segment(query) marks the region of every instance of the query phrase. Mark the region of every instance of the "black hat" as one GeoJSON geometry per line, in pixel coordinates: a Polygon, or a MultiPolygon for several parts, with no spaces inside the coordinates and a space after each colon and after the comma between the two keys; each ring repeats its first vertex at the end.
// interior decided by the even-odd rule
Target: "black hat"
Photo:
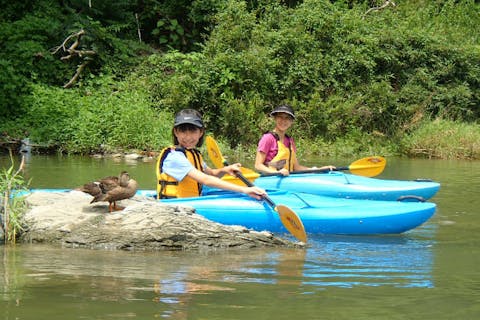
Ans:
{"type": "Polygon", "coordinates": [[[295,119],[295,115],[293,110],[291,106],[284,104],[286,105],[281,105],[276,107],[270,114],[270,116],[273,116],[278,113],[285,113],[289,115],[294,119],[295,119]]]}
{"type": "Polygon", "coordinates": [[[183,124],[191,124],[197,127],[202,128],[204,127],[204,125],[200,115],[198,111],[191,109],[185,109],[178,113],[175,117],[174,123],[174,127],[176,127],[183,124]]]}

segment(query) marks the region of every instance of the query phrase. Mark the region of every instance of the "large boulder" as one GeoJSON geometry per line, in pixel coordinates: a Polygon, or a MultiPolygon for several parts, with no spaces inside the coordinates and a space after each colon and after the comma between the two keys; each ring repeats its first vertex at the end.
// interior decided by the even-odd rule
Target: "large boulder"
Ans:
{"type": "Polygon", "coordinates": [[[301,245],[275,236],[269,232],[261,232],[253,231],[241,226],[227,226],[210,221],[195,213],[194,208],[166,205],[149,198],[136,196],[128,200],[124,200],[118,203],[126,208],[122,211],[108,213],[108,203],[100,203],[90,204],[91,196],[78,191],[68,192],[36,192],[29,195],[26,199],[29,209],[23,217],[26,229],[19,240],[23,242],[52,243],[70,247],[84,247],[98,249],[151,250],[189,250],[222,249],[285,246],[298,246],[301,245]]]}

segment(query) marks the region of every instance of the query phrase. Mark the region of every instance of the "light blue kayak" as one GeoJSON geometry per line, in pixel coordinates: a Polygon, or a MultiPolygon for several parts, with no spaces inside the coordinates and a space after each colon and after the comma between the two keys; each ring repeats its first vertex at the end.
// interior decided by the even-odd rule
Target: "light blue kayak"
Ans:
{"type": "MultiPolygon", "coordinates": [[[[352,235],[371,234],[391,234],[402,233],[422,225],[434,215],[436,208],[435,203],[423,202],[373,201],[335,198],[304,193],[296,193],[283,191],[269,191],[269,196],[275,203],[287,206],[295,212],[302,221],[307,233],[324,234],[348,234],[352,235]]],[[[240,225],[257,230],[266,230],[274,232],[286,232],[276,212],[264,201],[258,201],[244,195],[220,191],[218,193],[195,198],[160,200],[165,203],[183,205],[189,205],[195,208],[197,212],[210,220],[229,225],[240,225]]]]}
{"type": "Polygon", "coordinates": [[[294,192],[309,193],[319,195],[339,198],[358,199],[381,200],[391,201],[400,200],[408,201],[413,199],[426,200],[432,198],[439,190],[441,184],[428,180],[392,180],[372,178],[335,171],[327,173],[311,173],[291,174],[285,177],[281,176],[261,176],[254,181],[256,186],[266,189],[280,189],[294,192]]]}
{"type": "MultiPolygon", "coordinates": [[[[306,232],[313,234],[344,234],[355,235],[378,234],[393,234],[402,233],[417,227],[429,220],[435,213],[436,207],[435,203],[423,202],[377,201],[365,200],[343,199],[303,193],[295,193],[277,190],[278,191],[269,191],[269,196],[275,203],[287,206],[295,212],[303,222],[306,232]]],[[[259,201],[242,194],[211,190],[209,195],[199,197],[178,199],[165,199],[160,201],[165,204],[188,206],[194,207],[197,213],[212,221],[228,225],[239,225],[259,231],[267,230],[273,232],[287,232],[278,215],[265,201],[259,201]]],[[[155,190],[139,190],[136,195],[151,197],[155,196],[155,190]]],[[[61,192],[70,191],[67,189],[34,189],[29,192],[45,191],[50,192],[61,192]]]]}

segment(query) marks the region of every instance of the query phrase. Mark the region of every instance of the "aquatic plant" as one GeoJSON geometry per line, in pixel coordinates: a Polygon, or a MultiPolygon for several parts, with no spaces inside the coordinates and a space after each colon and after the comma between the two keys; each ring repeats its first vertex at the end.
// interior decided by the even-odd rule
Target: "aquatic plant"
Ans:
{"type": "Polygon", "coordinates": [[[2,202],[0,210],[4,215],[0,215],[0,224],[3,230],[5,243],[12,242],[10,243],[15,243],[17,236],[22,229],[21,217],[25,211],[25,202],[23,197],[11,196],[16,192],[27,189],[28,184],[20,173],[23,171],[25,160],[23,155],[19,168],[15,171],[15,165],[11,149],[10,151],[11,166],[8,168],[3,168],[0,172],[0,190],[2,197],[2,202]]]}

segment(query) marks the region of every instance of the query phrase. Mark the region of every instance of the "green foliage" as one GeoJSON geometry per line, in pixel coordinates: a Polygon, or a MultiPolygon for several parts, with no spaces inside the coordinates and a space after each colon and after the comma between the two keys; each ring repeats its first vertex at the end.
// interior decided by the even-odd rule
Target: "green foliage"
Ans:
{"type": "MultiPolygon", "coordinates": [[[[149,98],[145,91],[138,88],[133,89],[125,82],[116,83],[111,77],[104,77],[95,81],[80,89],[68,90],[37,85],[33,85],[33,93],[28,100],[29,110],[24,117],[17,119],[17,126],[29,132],[31,140],[40,143],[51,145],[57,145],[60,151],[71,153],[87,153],[136,149],[158,150],[162,146],[170,144],[171,116],[170,112],[157,112],[150,107],[149,98]]],[[[5,127],[10,127],[6,122],[5,127]]]]}
{"type": "Polygon", "coordinates": [[[402,152],[410,156],[421,157],[447,159],[480,159],[480,129],[478,125],[474,125],[447,120],[437,119],[436,121],[423,123],[420,127],[409,135],[405,136],[402,142],[402,152]]]}
{"type": "MultiPolygon", "coordinates": [[[[154,148],[153,130],[147,123],[149,118],[158,126],[159,119],[170,119],[172,113],[184,108],[195,108],[203,112],[209,131],[226,139],[232,147],[240,146],[247,148],[273,125],[266,116],[274,105],[283,102],[291,103],[299,116],[291,132],[298,139],[318,142],[319,148],[339,145],[343,152],[360,152],[373,143],[389,152],[396,152],[395,144],[433,119],[448,119],[476,124],[480,115],[480,18],[478,1],[468,0],[416,1],[406,0],[379,10],[368,10],[382,1],[339,1],[317,0],[293,1],[267,0],[255,1],[216,0],[146,1],[138,2],[130,0],[95,2],[89,7],[86,1],[73,0],[58,2],[43,0],[31,5],[8,4],[4,11],[12,13],[12,8],[24,10],[1,23],[0,39],[7,49],[0,54],[0,102],[4,109],[0,114],[16,120],[0,124],[10,132],[20,132],[28,128],[37,141],[56,143],[69,152],[90,152],[120,148],[154,148]],[[60,55],[52,56],[48,50],[59,45],[67,36],[81,29],[86,31],[80,48],[95,50],[97,54],[79,78],[75,89],[68,91],[55,89],[70,79],[81,59],[64,64],[59,61],[60,55]],[[150,48],[139,44],[138,31],[150,48]],[[41,127],[33,121],[44,121],[52,125],[41,127]],[[152,52],[152,48],[166,51],[142,56],[152,52]],[[393,147],[387,148],[383,141],[389,141],[393,147]]],[[[171,122],[167,121],[157,134],[165,140],[171,122]]]]}
{"type": "MultiPolygon", "coordinates": [[[[145,52],[149,49],[137,41],[133,41],[136,29],[134,18],[124,10],[112,10],[112,8],[121,8],[117,1],[102,2],[104,6],[97,9],[100,4],[95,2],[95,7],[89,10],[86,2],[70,1],[60,2],[48,0],[42,0],[30,5],[25,5],[21,7],[24,11],[19,11],[0,22],[0,40],[2,47],[0,54],[0,115],[11,118],[21,115],[25,110],[21,108],[24,104],[24,97],[30,94],[29,83],[40,83],[57,86],[63,85],[72,78],[79,64],[83,62],[85,58],[75,58],[61,61],[60,57],[68,55],[61,50],[54,55],[52,54],[68,36],[82,29],[86,30],[86,34],[81,40],[77,50],[94,50],[97,54],[91,58],[92,61],[84,71],[79,79],[92,73],[97,74],[104,70],[114,70],[119,77],[134,63],[139,51],[145,52]],[[126,21],[120,21],[112,19],[123,19],[128,16],[126,21]],[[99,20],[92,19],[89,14],[98,18],[99,20]],[[81,12],[88,14],[77,14],[81,12]]],[[[17,3],[10,3],[2,8],[8,12],[21,8],[17,3]]],[[[66,50],[74,42],[67,43],[66,50]]]]}
{"type": "Polygon", "coordinates": [[[3,232],[6,244],[8,242],[15,243],[16,238],[23,229],[22,220],[21,218],[25,211],[26,207],[23,197],[15,196],[15,192],[19,192],[27,189],[28,184],[20,173],[23,169],[24,160],[22,157],[22,162],[16,170],[15,165],[11,151],[10,152],[11,166],[8,168],[3,168],[0,172],[0,186],[1,202],[0,207],[2,214],[0,216],[1,228],[3,232]]]}
{"type": "Polygon", "coordinates": [[[0,51],[0,116],[13,117],[22,113],[25,110],[20,107],[23,101],[24,96],[29,94],[28,85],[29,81],[39,81],[47,83],[54,83],[59,80],[57,71],[62,69],[62,64],[54,59],[47,51],[52,45],[57,32],[59,31],[59,26],[57,22],[50,19],[48,14],[60,14],[53,8],[43,7],[39,6],[39,11],[32,12],[27,12],[18,20],[13,21],[1,20],[0,25],[0,41],[2,44],[2,51],[0,51]]]}

